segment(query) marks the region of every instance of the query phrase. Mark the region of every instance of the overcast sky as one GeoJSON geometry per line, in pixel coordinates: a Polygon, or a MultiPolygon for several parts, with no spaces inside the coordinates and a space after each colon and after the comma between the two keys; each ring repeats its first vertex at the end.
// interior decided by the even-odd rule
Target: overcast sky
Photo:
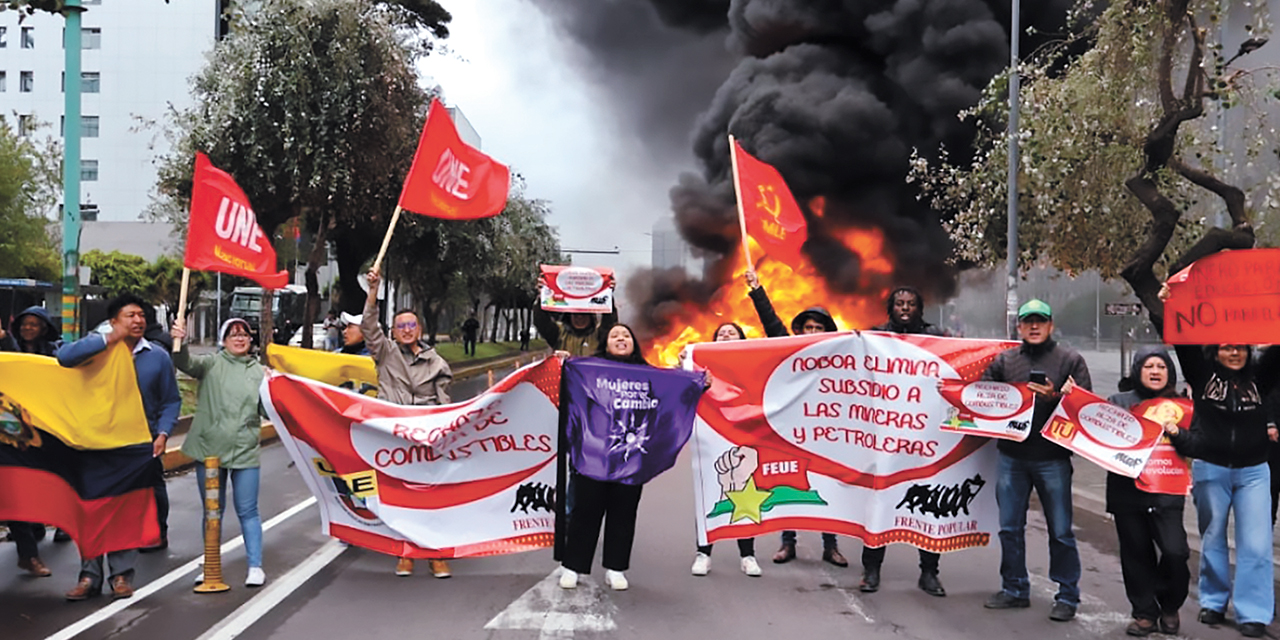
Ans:
{"type": "Polygon", "coordinates": [[[650,265],[652,224],[660,217],[671,218],[667,193],[680,171],[694,168],[692,152],[672,165],[670,159],[653,158],[638,144],[643,132],[633,130],[609,108],[604,86],[592,85],[569,61],[576,45],[557,35],[545,14],[523,0],[441,0],[453,16],[448,55],[433,55],[420,65],[423,74],[443,86],[447,104],[459,107],[483,139],[483,150],[526,177],[530,196],[550,201],[553,214],[549,222],[559,229],[562,247],[576,249],[620,249],[620,255],[577,255],[576,264],[612,267],[623,271],[650,265]]]}

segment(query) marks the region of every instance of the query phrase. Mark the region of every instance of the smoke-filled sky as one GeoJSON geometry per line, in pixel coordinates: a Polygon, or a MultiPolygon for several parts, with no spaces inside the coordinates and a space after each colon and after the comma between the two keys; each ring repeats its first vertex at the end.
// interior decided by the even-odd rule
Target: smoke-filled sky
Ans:
{"type": "MultiPolygon", "coordinates": [[[[836,289],[854,290],[860,278],[857,258],[823,231],[850,225],[874,225],[884,230],[901,267],[896,279],[944,296],[953,290],[953,274],[943,265],[949,246],[934,213],[918,203],[903,180],[912,147],[931,153],[941,143],[960,151],[972,135],[954,114],[974,102],[989,78],[1008,63],[1008,2],[987,0],[461,0],[444,3],[455,16],[450,44],[459,58],[431,61],[425,69],[444,85],[447,98],[462,107],[485,139],[485,149],[527,175],[533,195],[552,200],[565,247],[586,248],[619,246],[625,252],[616,260],[581,257],[578,262],[631,266],[648,263],[648,232],[657,217],[672,217],[687,239],[713,256],[732,251],[738,235],[728,175],[727,131],[732,131],[750,152],[778,167],[802,203],[819,194],[828,199],[822,220],[809,211],[811,240],[806,248],[816,267],[836,289]]],[[[641,273],[634,278],[664,280],[659,286],[643,286],[651,298],[694,300],[711,289],[673,277],[641,273]]],[[[1044,27],[1061,19],[1065,0],[1028,4],[1028,22],[1044,27]]],[[[652,300],[634,301],[641,307],[658,305],[652,300]]],[[[661,318],[644,318],[643,324],[661,324],[661,318]]]]}

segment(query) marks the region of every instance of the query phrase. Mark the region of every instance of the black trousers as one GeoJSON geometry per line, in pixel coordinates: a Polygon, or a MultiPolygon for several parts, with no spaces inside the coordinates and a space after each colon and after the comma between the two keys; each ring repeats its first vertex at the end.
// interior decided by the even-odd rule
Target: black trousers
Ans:
{"type": "Polygon", "coordinates": [[[16,545],[17,555],[20,560],[24,560],[38,557],[37,542],[45,536],[45,524],[15,521],[5,522],[9,529],[10,537],[16,545]]]}
{"type": "MultiPolygon", "coordinates": [[[[743,558],[755,555],[754,550],[754,538],[743,538],[736,540],[740,555],[743,558]]],[[[697,551],[704,554],[710,555],[712,550],[712,545],[701,545],[697,546],[697,551]]]]}
{"type": "MultiPolygon", "coordinates": [[[[864,569],[871,568],[880,568],[885,558],[887,546],[877,547],[870,547],[864,546],[862,552],[862,565],[864,569]]],[[[940,554],[919,549],[919,566],[922,572],[938,573],[938,569],[940,554]]]]}
{"type": "Polygon", "coordinates": [[[1177,612],[1187,598],[1190,579],[1188,563],[1189,549],[1183,522],[1183,508],[1143,511],[1126,511],[1113,514],[1119,541],[1119,552],[1126,594],[1131,604],[1133,617],[1155,621],[1163,613],[1177,612]]]}
{"type": "Polygon", "coordinates": [[[636,516],[643,486],[600,481],[578,474],[572,486],[574,509],[568,525],[568,532],[563,564],[568,569],[581,574],[589,574],[603,522],[604,526],[604,543],[602,563],[605,569],[624,571],[628,569],[635,532],[636,516]]]}
{"type": "MultiPolygon", "coordinates": [[[[824,550],[830,550],[837,549],[837,538],[835,533],[821,533],[824,550]]],[[[795,545],[797,540],[797,532],[793,530],[784,530],[781,534],[781,542],[785,545],[795,545]]]]}
{"type": "MultiPolygon", "coordinates": [[[[158,521],[161,534],[161,539],[162,543],[167,541],[168,533],[168,526],[167,522],[170,509],[170,504],[167,489],[167,483],[162,482],[155,486],[154,490],[157,506],[158,521]]],[[[160,470],[160,477],[163,478],[163,463],[161,458],[155,458],[154,462],[160,470]]]]}
{"type": "Polygon", "coordinates": [[[465,355],[475,355],[476,349],[476,337],[469,337],[463,336],[464,352],[465,355]]]}

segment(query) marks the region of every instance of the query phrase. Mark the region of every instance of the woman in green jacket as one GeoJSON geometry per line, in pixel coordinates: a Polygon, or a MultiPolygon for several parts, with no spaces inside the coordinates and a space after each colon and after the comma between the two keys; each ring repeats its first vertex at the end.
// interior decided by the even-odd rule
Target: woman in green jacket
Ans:
{"type": "Polygon", "coordinates": [[[202,471],[196,477],[202,505],[205,499],[204,460],[209,457],[219,458],[219,509],[224,510],[228,475],[233,489],[233,499],[243,535],[248,562],[247,586],[261,586],[266,581],[262,566],[262,522],[258,507],[260,472],[260,438],[259,389],[264,377],[264,368],[249,354],[252,343],[251,328],[243,318],[233,318],[224,322],[219,332],[222,349],[212,355],[192,356],[185,342],[185,323],[178,319],[171,332],[174,340],[183,345],[173,360],[178,369],[199,381],[196,412],[189,431],[181,448],[182,452],[196,461],[202,471]]]}

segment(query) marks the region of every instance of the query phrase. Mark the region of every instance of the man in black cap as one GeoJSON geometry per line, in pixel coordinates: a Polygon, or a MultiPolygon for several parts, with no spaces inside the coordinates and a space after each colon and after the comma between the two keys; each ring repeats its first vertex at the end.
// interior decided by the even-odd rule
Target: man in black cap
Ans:
{"type": "Polygon", "coordinates": [[[1054,342],[1052,312],[1049,304],[1034,298],[1020,308],[1018,330],[1023,344],[998,354],[981,379],[1012,383],[1024,382],[1035,395],[1034,413],[1028,437],[1023,441],[999,440],[998,469],[996,490],[1000,527],[1002,589],[987,599],[984,606],[990,609],[1026,608],[1030,606],[1030,583],[1026,565],[1025,528],[1031,490],[1035,488],[1045,516],[1048,532],[1050,557],[1049,578],[1060,585],[1049,615],[1052,621],[1069,621],[1075,617],[1080,598],[1079,585],[1081,565],[1072,526],[1072,464],[1070,451],[1047,440],[1040,432],[1059,403],[1063,386],[1069,382],[1086,390],[1091,390],[1091,379],[1086,363],[1076,351],[1054,342]]]}
{"type": "MultiPolygon", "coordinates": [[[[749,295],[755,307],[767,336],[774,337],[830,332],[839,330],[830,313],[822,307],[816,306],[805,309],[792,320],[790,333],[775,312],[765,290],[760,284],[757,276],[754,271],[748,270],[745,275],[750,291],[749,295]]],[[[848,562],[838,549],[837,540],[835,533],[823,533],[823,561],[841,567],[848,567],[848,562]]],[[[796,558],[796,532],[792,530],[782,532],[780,549],[772,557],[774,563],[786,563],[796,558]]]]}
{"type": "MultiPolygon", "coordinates": [[[[945,335],[944,331],[923,320],[923,296],[914,287],[904,286],[894,290],[887,299],[888,322],[874,327],[873,330],[907,334],[945,335]]],[[[887,547],[870,547],[864,545],[862,553],[863,576],[859,587],[861,592],[872,593],[878,591],[880,584],[880,573],[887,547]]],[[[940,554],[919,549],[919,565],[921,572],[917,586],[930,595],[944,597],[946,592],[938,577],[938,570],[940,554]]]]}

